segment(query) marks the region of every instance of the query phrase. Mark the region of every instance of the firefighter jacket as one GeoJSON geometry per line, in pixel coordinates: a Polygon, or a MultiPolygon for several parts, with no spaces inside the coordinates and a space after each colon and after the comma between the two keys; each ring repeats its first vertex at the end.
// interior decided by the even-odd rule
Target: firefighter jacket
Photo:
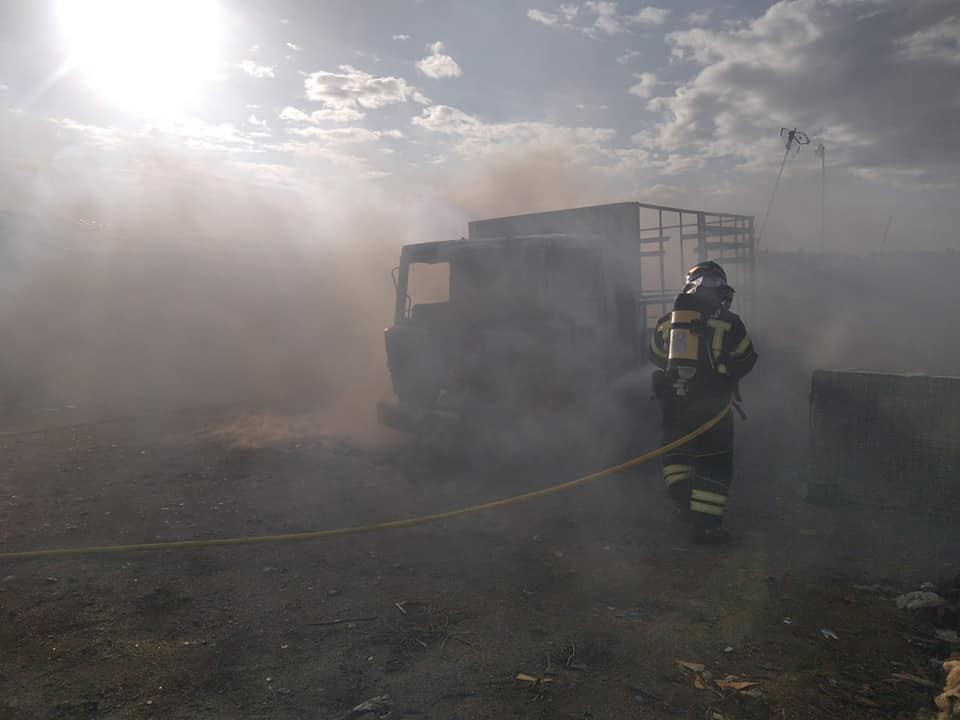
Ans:
{"type": "MultiPolygon", "coordinates": [[[[704,318],[697,328],[697,333],[700,337],[700,348],[697,372],[690,386],[691,398],[698,396],[730,397],[736,390],[738,381],[750,372],[758,358],[746,328],[739,316],[725,309],[718,308],[703,313],[704,318]]],[[[671,327],[671,314],[667,314],[659,320],[650,341],[649,352],[650,359],[662,372],[667,369],[671,327]]],[[[660,377],[660,387],[655,387],[658,397],[669,391],[670,381],[663,373],[657,373],[660,377]]]]}

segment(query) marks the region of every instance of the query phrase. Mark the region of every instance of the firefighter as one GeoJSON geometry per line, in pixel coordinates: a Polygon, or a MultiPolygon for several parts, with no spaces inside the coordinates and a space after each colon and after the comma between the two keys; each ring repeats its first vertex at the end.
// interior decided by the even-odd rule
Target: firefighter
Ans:
{"type": "MultiPolygon", "coordinates": [[[[687,272],[683,289],[675,301],[674,310],[659,320],[650,342],[650,359],[659,368],[654,374],[654,390],[662,408],[664,441],[669,442],[685,435],[717,415],[733,399],[739,399],[738,383],[755,365],[757,356],[745,326],[739,317],[729,310],[734,294],[723,268],[713,260],[696,264],[687,272]]],[[[669,494],[678,508],[678,513],[693,522],[693,542],[708,544],[723,543],[730,537],[721,525],[732,479],[734,419],[728,412],[717,426],[663,458],[663,474],[669,494]]]]}

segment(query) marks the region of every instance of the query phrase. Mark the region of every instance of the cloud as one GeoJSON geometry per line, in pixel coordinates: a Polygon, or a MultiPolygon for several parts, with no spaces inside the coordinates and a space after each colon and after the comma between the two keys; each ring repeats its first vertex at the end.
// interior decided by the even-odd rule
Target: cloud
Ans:
{"type": "Polygon", "coordinates": [[[245,60],[238,65],[246,73],[255,78],[271,78],[275,77],[275,66],[264,66],[258,65],[253,61],[249,60],[245,60]]]}
{"type": "Polygon", "coordinates": [[[619,55],[616,59],[617,63],[622,64],[628,64],[632,60],[643,55],[640,51],[628,50],[619,55]]]}
{"type": "Polygon", "coordinates": [[[155,122],[136,130],[126,130],[105,126],[92,125],[78,122],[69,118],[49,120],[55,127],[83,137],[89,145],[106,150],[112,150],[139,147],[145,142],[167,145],[181,151],[184,147],[195,150],[235,153],[260,153],[263,149],[251,134],[247,134],[230,123],[209,123],[193,118],[185,118],[155,122]]]}
{"type": "Polygon", "coordinates": [[[521,148],[525,150],[546,150],[563,151],[581,159],[585,162],[603,160],[607,157],[605,147],[616,135],[616,131],[608,128],[578,127],[567,127],[544,122],[531,121],[487,123],[454,107],[443,105],[434,105],[423,110],[421,115],[412,119],[412,124],[430,132],[453,138],[455,142],[453,150],[461,155],[473,158],[486,156],[507,148],[521,148]]]}
{"type": "Polygon", "coordinates": [[[462,70],[455,60],[450,56],[444,53],[445,48],[443,43],[438,41],[429,46],[431,54],[418,62],[416,66],[424,75],[434,79],[461,77],[462,70]]]}
{"type": "Polygon", "coordinates": [[[930,0],[918,6],[888,3],[888,11],[860,22],[864,3],[851,0],[780,0],[755,19],[724,30],[691,29],[666,35],[674,58],[695,65],[695,75],[671,96],[651,99],[649,107],[663,116],[650,146],[681,156],[729,159],[746,169],[767,169],[778,162],[783,147],[776,133],[780,126],[799,127],[809,133],[814,143],[823,141],[830,147],[832,164],[861,176],[936,186],[956,181],[956,168],[960,160],[960,139],[955,130],[960,112],[955,94],[944,90],[956,86],[956,66],[951,49],[957,20],[953,0],[930,0]]]}
{"type": "Polygon", "coordinates": [[[279,119],[289,122],[311,122],[311,118],[310,114],[291,106],[286,106],[281,111],[279,115],[279,119]]]}
{"type": "Polygon", "coordinates": [[[619,4],[611,0],[588,0],[581,4],[574,3],[561,5],[559,14],[538,9],[528,9],[527,14],[528,19],[546,26],[576,31],[591,37],[603,35],[611,36],[630,31],[633,26],[662,26],[670,14],[670,10],[650,6],[644,7],[632,14],[620,13],[619,4]]]}
{"type": "Polygon", "coordinates": [[[660,26],[665,23],[670,13],[670,9],[659,8],[650,6],[644,8],[627,18],[628,22],[643,25],[660,26]]]}
{"type": "Polygon", "coordinates": [[[292,128],[287,130],[288,134],[319,140],[338,145],[371,143],[379,141],[383,137],[396,137],[393,135],[378,131],[372,131],[366,128],[358,127],[332,128],[308,127],[304,128],[292,128]]]}
{"type": "Polygon", "coordinates": [[[616,34],[624,30],[623,19],[617,14],[617,3],[606,0],[597,1],[591,0],[584,5],[586,13],[596,15],[592,29],[609,35],[616,34]]]}
{"type": "Polygon", "coordinates": [[[129,145],[133,138],[129,133],[110,127],[98,126],[82,123],[69,118],[52,118],[49,122],[56,127],[81,136],[91,145],[103,149],[116,149],[129,145]]]}
{"type": "Polygon", "coordinates": [[[903,49],[907,58],[911,60],[927,60],[947,63],[960,64],[960,15],[956,15],[922,30],[916,32],[898,43],[903,49]]]}
{"type": "Polygon", "coordinates": [[[411,36],[408,34],[394,34],[391,39],[398,41],[405,41],[411,39],[411,36]]]}
{"type": "Polygon", "coordinates": [[[580,11],[579,7],[574,3],[568,4],[560,4],[560,11],[566,21],[571,22],[579,15],[580,11]]]}
{"type": "Polygon", "coordinates": [[[182,139],[190,148],[208,150],[224,150],[232,152],[260,150],[256,142],[231,123],[225,123],[213,124],[190,118],[157,123],[150,128],[150,134],[155,136],[159,134],[182,139]]]}
{"type": "Polygon", "coordinates": [[[642,73],[635,73],[634,76],[639,82],[630,87],[628,92],[642,98],[648,98],[652,96],[658,85],[662,84],[656,74],[647,72],[642,73]]]}
{"type": "Polygon", "coordinates": [[[267,146],[270,151],[288,156],[290,162],[299,167],[307,166],[312,174],[354,179],[376,179],[391,176],[390,170],[383,166],[383,161],[389,158],[391,150],[381,142],[386,138],[394,139],[404,137],[399,130],[375,131],[360,127],[326,128],[308,127],[288,129],[288,133],[293,139],[267,146]]]}
{"type": "Polygon", "coordinates": [[[251,114],[247,119],[247,123],[253,126],[264,128],[268,127],[266,120],[260,119],[255,116],[256,115],[251,114]]]}
{"type": "Polygon", "coordinates": [[[528,19],[547,26],[557,26],[560,22],[559,16],[555,14],[546,12],[536,9],[529,9],[527,12],[528,19]]]}
{"type": "Polygon", "coordinates": [[[353,108],[346,106],[334,108],[326,108],[308,113],[291,106],[286,106],[280,111],[279,118],[287,122],[295,122],[318,123],[324,121],[330,121],[344,123],[364,118],[366,114],[353,108]]]}
{"type": "Polygon", "coordinates": [[[707,8],[703,10],[690,12],[686,17],[686,22],[692,26],[701,26],[708,25],[713,13],[713,8],[707,8]]]}
{"type": "Polygon", "coordinates": [[[584,110],[605,110],[609,109],[609,106],[605,104],[590,104],[578,103],[576,106],[577,109],[584,110]]]}
{"type": "Polygon", "coordinates": [[[291,42],[285,42],[286,47],[295,52],[302,52],[303,47],[291,42]]]}
{"type": "Polygon", "coordinates": [[[373,110],[388,106],[412,101],[421,104],[428,104],[429,100],[405,80],[397,77],[377,77],[349,65],[341,65],[338,72],[317,71],[306,76],[304,84],[307,99],[324,105],[320,111],[310,114],[315,118],[346,122],[363,118],[366,110],[373,110]]]}
{"type": "Polygon", "coordinates": [[[442,156],[447,149],[467,162],[531,156],[551,157],[594,177],[616,180],[618,188],[641,177],[667,176],[701,169],[702,159],[645,147],[618,147],[614,144],[617,134],[616,130],[602,127],[568,126],[539,121],[487,122],[452,106],[435,105],[422,110],[421,115],[412,119],[413,126],[450,140],[450,147],[441,147],[438,155],[442,156]]]}

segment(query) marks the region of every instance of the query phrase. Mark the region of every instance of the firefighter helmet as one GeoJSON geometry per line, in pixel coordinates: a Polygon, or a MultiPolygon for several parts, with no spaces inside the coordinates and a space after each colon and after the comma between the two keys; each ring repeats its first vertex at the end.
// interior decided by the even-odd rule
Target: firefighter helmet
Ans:
{"type": "Polygon", "coordinates": [[[684,283],[683,294],[694,294],[701,288],[717,288],[722,303],[728,305],[732,302],[734,291],[729,285],[726,273],[720,264],[712,260],[695,264],[687,272],[684,283]]]}

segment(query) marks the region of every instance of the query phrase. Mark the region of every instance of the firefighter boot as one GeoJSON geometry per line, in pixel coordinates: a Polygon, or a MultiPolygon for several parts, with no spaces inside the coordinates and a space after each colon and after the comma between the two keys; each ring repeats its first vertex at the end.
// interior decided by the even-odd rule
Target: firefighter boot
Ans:
{"type": "Polygon", "coordinates": [[[692,538],[693,544],[710,545],[722,545],[730,542],[731,538],[731,534],[719,525],[706,525],[702,523],[696,523],[693,530],[692,538]]]}

